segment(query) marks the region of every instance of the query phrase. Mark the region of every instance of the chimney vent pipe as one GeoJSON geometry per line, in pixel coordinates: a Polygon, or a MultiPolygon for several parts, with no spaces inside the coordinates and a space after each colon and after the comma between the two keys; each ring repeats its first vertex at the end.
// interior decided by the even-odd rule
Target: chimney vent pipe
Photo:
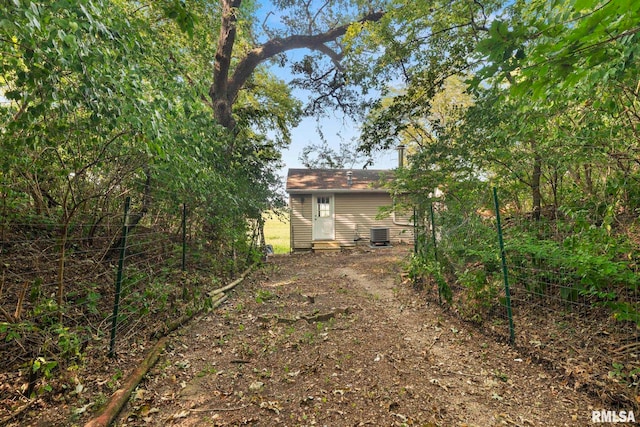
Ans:
{"type": "Polygon", "coordinates": [[[400,144],[397,148],[398,152],[398,169],[402,169],[404,166],[404,155],[406,147],[404,144],[400,144]]]}

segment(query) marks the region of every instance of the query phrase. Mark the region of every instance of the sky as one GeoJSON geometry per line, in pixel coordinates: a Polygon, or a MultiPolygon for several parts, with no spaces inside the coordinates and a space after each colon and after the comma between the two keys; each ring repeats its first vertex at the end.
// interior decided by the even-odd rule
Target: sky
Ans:
{"type": "MultiPolygon", "coordinates": [[[[340,142],[348,142],[354,138],[358,138],[360,130],[358,124],[349,119],[344,119],[338,112],[330,112],[327,117],[322,117],[318,120],[314,117],[307,117],[303,119],[299,126],[292,130],[292,142],[289,148],[283,152],[283,160],[288,168],[303,168],[304,166],[299,159],[304,147],[313,144],[317,144],[322,142],[318,133],[318,122],[330,147],[338,150],[340,142]]],[[[374,154],[374,164],[367,169],[389,169],[397,167],[397,158],[396,149],[374,154]]],[[[353,168],[362,168],[364,164],[356,164],[353,168]]]]}
{"type": "MultiPolygon", "coordinates": [[[[282,156],[285,165],[281,171],[281,176],[285,177],[289,168],[305,168],[299,158],[305,146],[322,143],[318,130],[319,125],[329,146],[337,151],[341,142],[348,142],[359,137],[360,131],[359,124],[349,119],[345,119],[343,115],[336,111],[330,111],[323,117],[305,117],[297,127],[292,130],[292,142],[288,149],[283,151],[282,156]]],[[[289,69],[291,63],[302,58],[309,51],[305,49],[300,49],[287,52],[288,63],[284,67],[274,64],[268,68],[279,78],[288,83],[294,78],[289,69]]],[[[367,169],[391,169],[397,167],[397,151],[393,149],[384,152],[375,153],[373,157],[374,163],[367,169]]],[[[269,26],[278,25],[278,14],[264,4],[258,11],[261,22],[267,16],[267,12],[271,11],[268,21],[269,26]]],[[[295,88],[292,92],[295,97],[304,102],[314,94],[295,88]]],[[[364,167],[364,163],[354,165],[354,170],[364,167]]]]}
{"type": "MultiPolygon", "coordinates": [[[[360,137],[360,123],[355,122],[338,111],[330,111],[321,117],[304,117],[298,126],[291,131],[291,145],[281,153],[284,166],[279,173],[282,178],[286,179],[288,168],[305,168],[299,158],[307,145],[323,143],[317,127],[320,127],[329,146],[337,151],[341,142],[349,142],[360,137]]],[[[373,154],[373,164],[366,167],[370,169],[392,169],[397,167],[397,150],[391,148],[390,150],[380,151],[373,154]]],[[[286,67],[272,66],[271,70],[276,76],[288,83],[294,78],[286,67]]],[[[295,88],[291,94],[303,102],[309,99],[310,93],[295,88]]],[[[364,167],[364,162],[354,165],[353,169],[360,169],[364,167]]],[[[303,55],[304,50],[293,53],[303,55]]]]}
{"type": "MultiPolygon", "coordinates": [[[[291,168],[305,168],[299,158],[304,147],[313,144],[318,144],[322,142],[318,130],[319,125],[328,144],[337,151],[341,142],[350,141],[354,138],[358,138],[360,132],[359,124],[344,118],[339,112],[331,111],[324,117],[305,117],[291,133],[291,144],[282,154],[284,166],[280,171],[281,178],[286,182],[287,171],[291,168]]],[[[392,169],[397,167],[397,150],[391,149],[373,154],[374,163],[366,168],[370,169],[392,169]]],[[[294,91],[294,95],[302,100],[307,98],[294,91]]],[[[361,169],[365,164],[355,164],[353,169],[361,169]]]]}

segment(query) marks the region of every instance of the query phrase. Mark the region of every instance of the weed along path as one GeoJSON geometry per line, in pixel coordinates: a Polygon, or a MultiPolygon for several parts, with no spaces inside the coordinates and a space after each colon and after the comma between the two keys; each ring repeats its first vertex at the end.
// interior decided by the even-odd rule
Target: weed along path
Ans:
{"type": "Polygon", "coordinates": [[[276,256],[236,289],[225,304],[172,336],[163,356],[138,387],[117,422],[118,426],[168,425],[185,426],[504,426],[590,426],[592,410],[600,410],[603,404],[573,389],[552,373],[441,310],[439,306],[421,300],[410,284],[401,282],[401,263],[409,248],[400,248],[364,250],[327,255],[309,254],[276,256]]]}

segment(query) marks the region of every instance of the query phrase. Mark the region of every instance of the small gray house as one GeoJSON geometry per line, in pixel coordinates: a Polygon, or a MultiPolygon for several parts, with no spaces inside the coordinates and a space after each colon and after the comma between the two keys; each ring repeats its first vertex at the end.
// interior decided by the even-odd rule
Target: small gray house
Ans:
{"type": "Polygon", "coordinates": [[[380,212],[378,208],[392,206],[392,198],[383,184],[393,178],[393,171],[385,170],[311,169],[289,169],[287,179],[286,190],[290,197],[290,207],[291,247],[292,251],[303,250],[322,250],[347,248],[362,244],[378,246],[388,245],[394,242],[413,242],[413,228],[410,214],[393,212],[381,219],[377,218],[380,212]]]}

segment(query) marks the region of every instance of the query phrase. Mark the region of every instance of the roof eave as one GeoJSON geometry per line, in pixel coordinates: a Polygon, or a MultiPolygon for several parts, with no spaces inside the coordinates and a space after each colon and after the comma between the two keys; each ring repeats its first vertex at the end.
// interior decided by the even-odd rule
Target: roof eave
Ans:
{"type": "Polygon", "coordinates": [[[334,189],[329,188],[325,189],[286,189],[285,191],[290,194],[299,194],[322,193],[389,193],[389,191],[385,189],[334,189]]]}

